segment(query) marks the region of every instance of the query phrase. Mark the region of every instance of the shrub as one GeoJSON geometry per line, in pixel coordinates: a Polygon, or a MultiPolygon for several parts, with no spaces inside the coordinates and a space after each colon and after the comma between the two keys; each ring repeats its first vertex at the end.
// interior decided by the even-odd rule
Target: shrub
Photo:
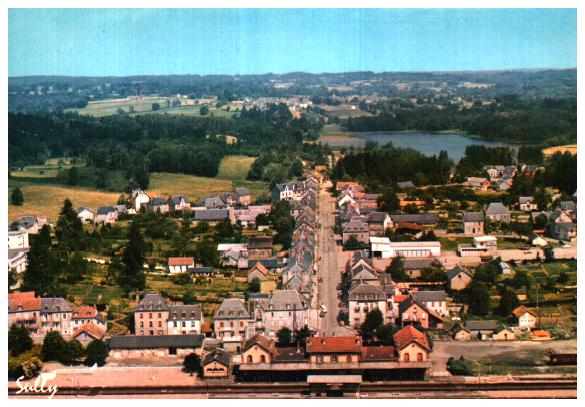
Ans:
{"type": "Polygon", "coordinates": [[[99,366],[103,366],[104,365],[109,354],[109,349],[102,340],[96,339],[89,343],[86,350],[86,359],[85,364],[89,366],[96,364],[99,366]]]}
{"type": "Polygon", "coordinates": [[[467,376],[473,375],[473,370],[469,361],[465,360],[462,355],[459,359],[457,359],[450,357],[448,361],[447,366],[448,371],[454,375],[467,376]]]}
{"type": "Polygon", "coordinates": [[[37,357],[32,357],[21,364],[23,376],[27,379],[32,378],[36,376],[41,372],[43,365],[42,361],[37,357]]]}

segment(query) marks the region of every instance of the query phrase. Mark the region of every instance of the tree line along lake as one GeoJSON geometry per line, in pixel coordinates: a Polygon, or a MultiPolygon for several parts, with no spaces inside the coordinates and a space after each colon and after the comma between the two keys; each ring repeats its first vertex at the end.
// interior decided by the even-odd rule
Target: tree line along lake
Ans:
{"type": "Polygon", "coordinates": [[[339,137],[325,137],[322,141],[334,148],[351,147],[349,146],[362,147],[369,141],[374,141],[380,145],[384,145],[390,142],[396,147],[403,148],[412,148],[428,156],[437,155],[443,150],[448,152],[449,157],[456,163],[464,156],[467,146],[472,145],[484,145],[490,147],[503,147],[518,148],[519,144],[512,144],[492,141],[476,137],[470,136],[464,133],[448,132],[396,131],[398,132],[360,132],[339,134],[339,137]]]}

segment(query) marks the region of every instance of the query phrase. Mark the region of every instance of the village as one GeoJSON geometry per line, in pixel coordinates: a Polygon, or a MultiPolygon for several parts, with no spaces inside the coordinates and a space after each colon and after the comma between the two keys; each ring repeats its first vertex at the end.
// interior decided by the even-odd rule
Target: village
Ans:
{"type": "MultiPolygon", "coordinates": [[[[273,186],[271,204],[254,204],[247,189],[241,187],[191,203],[188,196],[157,197],[137,188],[127,200],[95,208],[76,208],[77,218],[86,226],[106,228],[139,215],[188,219],[188,227],[204,231],[231,224],[248,232],[244,241],[218,241],[214,248],[218,260],[217,267],[194,257],[168,257],[164,263],[143,264],[148,273],[186,286],[224,280],[227,269],[244,289],[216,299],[216,305],[195,301],[158,291],[130,292],[128,325],[121,328],[119,319],[113,319],[112,304],[82,304],[63,297],[39,297],[33,292],[20,292],[18,277],[9,296],[9,327],[25,327],[35,343],[45,346],[46,338],[56,332],[66,341],[77,340],[83,347],[99,340],[107,349],[98,366],[181,366],[200,374],[202,380],[255,381],[308,381],[316,375],[358,375],[362,381],[408,379],[422,380],[433,375],[470,373],[470,368],[458,354],[433,365],[433,351],[453,341],[487,343],[499,342],[524,343],[561,341],[574,337],[573,309],[546,304],[576,301],[576,201],[560,201],[551,211],[541,210],[531,196],[522,197],[510,208],[500,202],[454,214],[440,208],[446,202],[434,201],[433,210],[425,211],[429,203],[415,195],[419,191],[411,181],[398,182],[400,213],[389,213],[380,208],[380,194],[370,193],[358,182],[329,180],[330,167],[319,165],[309,170],[298,180],[273,186]],[[288,251],[275,242],[275,220],[272,214],[278,210],[292,219],[288,251]],[[514,220],[529,226],[517,234],[505,226],[514,220]],[[544,270],[549,278],[538,278],[544,270]],[[401,239],[406,233],[414,239],[401,239]]],[[[9,270],[19,276],[26,271],[30,237],[40,233],[48,219],[26,215],[9,225],[9,270]]],[[[484,178],[469,178],[463,185],[483,192],[495,185],[499,191],[512,183],[517,171],[529,176],[538,169],[528,164],[508,167],[486,166],[484,178]]],[[[88,256],[86,260],[106,268],[111,260],[88,256]]],[[[559,354],[548,351],[551,360],[559,354]]]]}

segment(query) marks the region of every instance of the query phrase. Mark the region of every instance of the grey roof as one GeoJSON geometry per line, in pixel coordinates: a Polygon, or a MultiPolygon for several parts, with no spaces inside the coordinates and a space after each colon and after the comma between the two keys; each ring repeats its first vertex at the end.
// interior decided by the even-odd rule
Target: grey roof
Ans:
{"type": "Polygon", "coordinates": [[[369,213],[367,220],[368,223],[383,223],[386,219],[387,215],[388,216],[386,212],[381,212],[376,211],[369,213]]]}
{"type": "Polygon", "coordinates": [[[147,293],[137,306],[134,312],[145,311],[168,311],[169,307],[163,297],[158,293],[147,293]]]}
{"type": "Polygon", "coordinates": [[[411,181],[404,181],[402,182],[398,182],[397,184],[400,189],[416,188],[413,182],[411,181]]]}
{"type": "Polygon", "coordinates": [[[403,265],[405,270],[419,270],[432,265],[435,260],[434,258],[404,258],[403,260],[402,258],[403,265]]]}
{"type": "Polygon", "coordinates": [[[484,214],[481,212],[464,212],[462,216],[462,221],[465,222],[484,222],[484,214]]]}
{"type": "Polygon", "coordinates": [[[446,301],[446,294],[444,290],[437,290],[435,291],[413,291],[412,293],[416,300],[420,301],[424,303],[431,302],[442,302],[446,301]]]}
{"type": "Polygon", "coordinates": [[[358,219],[353,219],[343,227],[343,233],[353,233],[368,232],[369,230],[366,224],[360,220],[358,219]]]}
{"type": "Polygon", "coordinates": [[[389,215],[394,223],[405,222],[409,223],[422,224],[430,224],[439,222],[439,218],[437,214],[433,213],[426,213],[422,214],[401,214],[389,215]]]}
{"type": "Polygon", "coordinates": [[[187,196],[183,195],[175,195],[171,197],[171,200],[174,205],[179,205],[182,199],[185,203],[189,203],[189,200],[187,196]]]}
{"type": "Polygon", "coordinates": [[[106,215],[112,212],[117,212],[113,206],[101,206],[103,207],[98,207],[96,211],[96,215],[106,215]]]}
{"type": "Polygon", "coordinates": [[[494,203],[490,203],[486,210],[486,215],[506,214],[510,214],[510,212],[502,203],[496,202],[492,202],[494,203]]]}
{"type": "Polygon", "coordinates": [[[80,207],[78,208],[77,209],[77,214],[79,214],[83,212],[84,211],[89,211],[90,213],[94,213],[89,209],[84,207],[80,207]]]}
{"type": "Polygon", "coordinates": [[[559,208],[563,211],[571,211],[576,209],[576,206],[575,202],[571,201],[563,201],[559,203],[559,208]]]}
{"type": "Polygon", "coordinates": [[[231,356],[228,352],[223,349],[219,348],[215,348],[210,352],[205,355],[202,361],[202,365],[206,365],[210,363],[215,361],[229,367],[231,362],[231,356]]]}
{"type": "Polygon", "coordinates": [[[229,218],[229,213],[228,209],[208,209],[206,210],[199,210],[195,211],[193,216],[195,220],[221,220],[229,218]]]}
{"type": "Polygon", "coordinates": [[[214,268],[212,267],[190,267],[192,268],[188,268],[188,272],[192,273],[193,274],[212,274],[214,268]]]}
{"type": "Polygon", "coordinates": [[[474,273],[468,269],[464,267],[459,266],[455,266],[455,267],[451,269],[446,272],[447,278],[450,280],[454,278],[458,275],[463,272],[464,273],[471,277],[473,277],[474,273]]]}
{"type": "Polygon", "coordinates": [[[145,349],[168,348],[198,348],[202,346],[203,340],[203,335],[152,335],[148,336],[136,335],[117,335],[112,337],[109,341],[109,349],[145,349]]]}
{"type": "Polygon", "coordinates": [[[239,196],[243,196],[250,195],[250,193],[248,189],[244,187],[237,187],[235,190],[236,194],[239,196]]]}
{"type": "Polygon", "coordinates": [[[244,305],[244,301],[237,299],[225,299],[220,306],[216,312],[214,316],[214,320],[224,319],[249,319],[250,315],[246,309],[244,305]]]}
{"type": "Polygon", "coordinates": [[[204,206],[209,209],[210,208],[223,208],[226,206],[224,202],[218,197],[206,197],[208,198],[204,198],[204,206]]]}
{"type": "Polygon", "coordinates": [[[276,290],[267,302],[266,305],[270,310],[301,310],[307,308],[307,304],[303,300],[299,293],[295,290],[276,290]]]}
{"type": "Polygon", "coordinates": [[[272,249],[272,245],[273,241],[271,237],[267,236],[260,236],[256,237],[250,237],[248,241],[248,249],[261,249],[265,248],[268,249],[272,249]]]}
{"type": "Polygon", "coordinates": [[[192,305],[171,305],[169,308],[169,320],[200,320],[202,315],[201,308],[201,304],[196,304],[192,305]]]}
{"type": "Polygon", "coordinates": [[[350,291],[349,296],[350,301],[381,301],[386,300],[386,295],[384,291],[380,288],[373,285],[363,284],[356,287],[350,291]]]}
{"type": "Polygon", "coordinates": [[[530,203],[534,201],[534,197],[532,196],[521,196],[520,198],[519,196],[518,203],[521,204],[525,204],[530,203]]]}
{"type": "Polygon", "coordinates": [[[359,271],[352,277],[352,281],[377,281],[378,279],[373,273],[366,269],[363,269],[359,271]]]}
{"type": "Polygon", "coordinates": [[[494,330],[498,327],[498,322],[495,320],[474,320],[470,321],[466,321],[465,324],[465,328],[471,331],[487,331],[494,330]]]}
{"type": "Polygon", "coordinates": [[[71,304],[63,298],[59,297],[52,298],[41,298],[41,313],[47,313],[64,312],[62,311],[68,312],[72,311],[71,304]]]}
{"type": "Polygon", "coordinates": [[[169,204],[163,199],[159,197],[155,197],[150,201],[150,205],[153,206],[159,206],[165,205],[169,204]]]}

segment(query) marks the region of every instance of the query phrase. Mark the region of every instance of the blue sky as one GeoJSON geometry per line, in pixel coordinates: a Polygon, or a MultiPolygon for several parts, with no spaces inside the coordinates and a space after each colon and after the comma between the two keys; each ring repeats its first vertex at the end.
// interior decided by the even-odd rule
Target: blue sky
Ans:
{"type": "Polygon", "coordinates": [[[64,75],[85,76],[163,74],[225,74],[282,73],[294,71],[318,72],[371,71],[432,71],[537,68],[576,68],[576,10],[569,9],[258,9],[10,9],[9,14],[9,76],[64,75]]]}

